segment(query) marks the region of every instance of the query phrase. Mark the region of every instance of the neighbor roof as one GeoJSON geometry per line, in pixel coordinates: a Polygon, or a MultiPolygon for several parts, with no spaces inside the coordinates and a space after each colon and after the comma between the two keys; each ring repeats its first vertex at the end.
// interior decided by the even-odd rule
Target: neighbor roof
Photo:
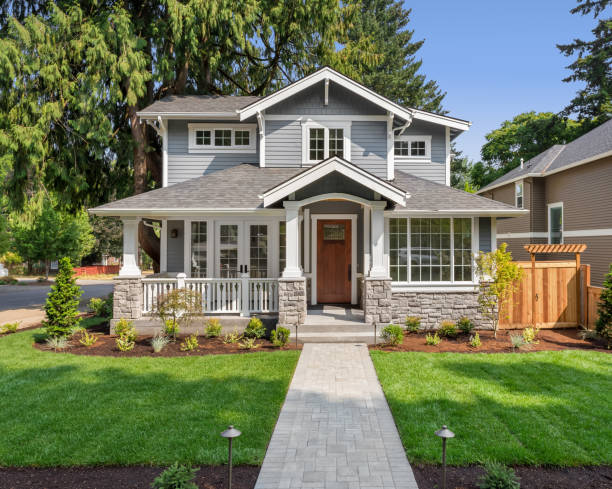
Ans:
{"type": "Polygon", "coordinates": [[[555,145],[524,163],[523,168],[517,167],[478,191],[479,194],[489,191],[493,189],[527,177],[541,177],[571,168],[578,165],[587,163],[612,155],[612,119],[565,145],[555,145]]]}
{"type": "MultiPolygon", "coordinates": [[[[271,187],[280,185],[310,168],[263,168],[250,164],[242,164],[237,166],[215,172],[166,187],[133,196],[90,209],[92,214],[111,216],[155,216],[189,214],[200,212],[231,211],[254,211],[263,209],[263,193],[271,187]]],[[[398,171],[396,171],[396,178],[391,184],[411,195],[406,201],[406,206],[396,205],[396,210],[430,213],[437,212],[511,216],[528,212],[511,206],[398,171]]]]}
{"type": "Polygon", "coordinates": [[[262,98],[255,96],[206,95],[171,95],[155,102],[151,105],[138,112],[139,117],[148,118],[160,116],[167,117],[170,115],[182,115],[197,114],[199,115],[206,114],[212,117],[217,116],[231,116],[237,118],[237,111],[262,98]]]}

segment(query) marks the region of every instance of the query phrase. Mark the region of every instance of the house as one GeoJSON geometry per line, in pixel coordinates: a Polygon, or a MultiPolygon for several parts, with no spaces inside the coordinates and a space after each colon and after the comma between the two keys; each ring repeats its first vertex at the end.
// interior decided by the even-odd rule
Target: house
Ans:
{"type": "Polygon", "coordinates": [[[497,240],[506,242],[515,259],[524,260],[530,258],[522,246],[531,243],[567,244],[584,243],[588,247],[582,255],[583,262],[591,265],[591,283],[600,287],[612,261],[612,119],[568,144],[555,145],[476,192],[488,198],[529,210],[529,214],[516,218],[499,220],[497,230],[497,240]]]}
{"type": "Polygon", "coordinates": [[[496,218],[527,214],[526,210],[450,188],[451,141],[471,126],[464,120],[401,106],[326,66],[266,97],[217,96],[169,96],[140,111],[138,116],[156,128],[163,142],[163,187],[91,209],[99,216],[118,216],[123,220],[124,260],[115,289],[115,317],[144,318],[154,310],[157,296],[168,288],[188,287],[201,292],[205,312],[217,314],[278,314],[279,323],[293,328],[307,319],[308,311],[322,304],[345,304],[363,308],[363,317],[368,324],[403,320],[409,314],[422,316],[424,325],[437,325],[441,319],[469,315],[478,320],[474,256],[495,246],[496,218]],[[137,265],[139,221],[161,223],[161,275],[143,278],[137,265]]]}

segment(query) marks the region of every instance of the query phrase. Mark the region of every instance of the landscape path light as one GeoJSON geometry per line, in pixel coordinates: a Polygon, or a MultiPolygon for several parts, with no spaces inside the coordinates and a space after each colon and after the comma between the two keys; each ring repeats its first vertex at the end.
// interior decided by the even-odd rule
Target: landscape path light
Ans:
{"type": "Polygon", "coordinates": [[[233,425],[230,425],[227,430],[223,431],[221,434],[221,436],[229,440],[228,457],[228,489],[231,489],[232,485],[232,440],[240,436],[241,432],[233,427],[233,425]]]}
{"type": "Polygon", "coordinates": [[[442,425],[442,429],[436,431],[435,435],[442,438],[442,463],[443,467],[442,488],[446,489],[446,443],[447,439],[455,437],[455,435],[452,431],[448,429],[446,425],[442,425]]]}

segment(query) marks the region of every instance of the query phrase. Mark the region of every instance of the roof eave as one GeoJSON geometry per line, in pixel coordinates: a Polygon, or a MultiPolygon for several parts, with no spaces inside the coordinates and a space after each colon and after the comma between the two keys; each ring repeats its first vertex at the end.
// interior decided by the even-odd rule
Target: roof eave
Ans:
{"type": "Polygon", "coordinates": [[[487,192],[499,187],[507,185],[526,178],[539,177],[546,176],[541,173],[527,173],[499,183],[495,184],[495,181],[483,188],[476,191],[477,196],[487,192]]]}
{"type": "Polygon", "coordinates": [[[492,217],[516,217],[528,214],[530,210],[524,209],[434,209],[426,210],[404,209],[395,209],[393,210],[385,211],[386,214],[399,214],[397,213],[413,215],[440,215],[469,216],[492,217]]]}
{"type": "Polygon", "coordinates": [[[222,214],[222,215],[235,214],[279,215],[284,213],[284,209],[269,209],[258,207],[254,208],[180,208],[152,209],[138,208],[116,209],[96,208],[88,209],[89,214],[105,217],[155,217],[159,218],[168,217],[183,217],[222,214]]]}
{"type": "Polygon", "coordinates": [[[138,117],[143,120],[157,120],[159,116],[166,119],[228,119],[239,120],[238,112],[234,111],[235,112],[165,112],[161,111],[151,112],[142,111],[137,113],[138,117]]]}

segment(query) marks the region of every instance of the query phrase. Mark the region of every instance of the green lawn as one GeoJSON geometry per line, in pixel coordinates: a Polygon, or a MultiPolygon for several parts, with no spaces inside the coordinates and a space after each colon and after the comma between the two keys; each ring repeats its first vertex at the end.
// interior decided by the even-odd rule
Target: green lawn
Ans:
{"type": "Polygon", "coordinates": [[[569,465],[612,464],[612,354],[583,351],[543,352],[523,354],[466,354],[392,353],[373,351],[371,355],[410,461],[414,462],[439,463],[441,458],[441,440],[433,434],[444,423],[457,435],[448,443],[448,461],[455,465],[471,464],[491,459],[506,463],[569,465]]]}
{"type": "Polygon", "coordinates": [[[31,347],[34,331],[26,332],[0,337],[0,466],[38,465],[43,466],[111,464],[169,464],[177,460],[199,464],[221,464],[227,459],[227,442],[218,435],[231,423],[244,433],[235,443],[234,459],[236,463],[261,464],[299,355],[296,351],[174,358],[117,358],[81,356],[39,351],[31,347]]]}

